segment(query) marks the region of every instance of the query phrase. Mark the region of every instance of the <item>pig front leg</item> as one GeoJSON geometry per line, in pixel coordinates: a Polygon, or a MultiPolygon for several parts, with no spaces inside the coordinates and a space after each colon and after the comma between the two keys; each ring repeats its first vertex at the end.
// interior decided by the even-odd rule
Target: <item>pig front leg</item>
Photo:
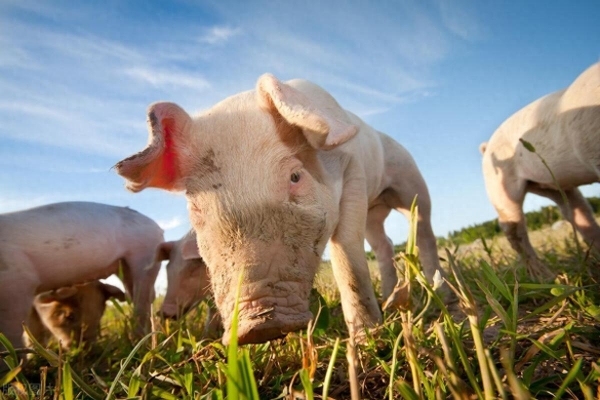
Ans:
{"type": "Polygon", "coordinates": [[[137,336],[142,336],[150,331],[151,308],[155,295],[154,285],[160,266],[160,262],[155,262],[154,257],[144,256],[131,256],[125,260],[126,266],[123,271],[124,283],[127,292],[132,300],[134,308],[134,320],[135,324],[134,331],[137,336]]]}
{"type": "Polygon", "coordinates": [[[360,338],[364,333],[364,328],[372,327],[382,322],[381,313],[374,292],[364,251],[365,230],[367,210],[367,200],[365,195],[351,188],[346,188],[340,206],[339,222],[331,239],[331,259],[334,276],[340,291],[343,314],[351,336],[360,338]]]}
{"type": "MultiPolygon", "coordinates": [[[[3,276],[0,273],[0,281],[2,285],[0,289],[0,332],[2,332],[15,348],[19,348],[23,346],[23,332],[22,324],[27,322],[29,314],[33,305],[35,294],[35,283],[27,274],[13,273],[9,272],[10,276],[3,276]]],[[[0,349],[4,348],[0,344],[0,349]]],[[[22,269],[27,271],[27,268],[22,269]]]]}

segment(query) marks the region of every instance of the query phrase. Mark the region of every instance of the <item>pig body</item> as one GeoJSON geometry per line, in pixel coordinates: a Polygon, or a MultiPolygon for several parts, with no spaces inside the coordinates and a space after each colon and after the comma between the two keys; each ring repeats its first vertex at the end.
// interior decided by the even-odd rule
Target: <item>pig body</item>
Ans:
{"type": "MultiPolygon", "coordinates": [[[[96,281],[57,289],[41,293],[36,296],[28,321],[28,326],[32,334],[40,344],[45,345],[52,335],[59,341],[64,350],[68,350],[73,344],[77,345],[81,342],[89,345],[98,335],[100,331],[100,322],[106,307],[106,302],[109,298],[113,297],[121,301],[125,301],[125,294],[117,287],[96,281]]],[[[30,346],[28,336],[24,341],[30,346]]]]}
{"type": "Polygon", "coordinates": [[[163,231],[153,220],[131,209],[87,202],[66,202],[47,205],[27,210],[0,215],[0,329],[15,346],[20,344],[22,333],[22,324],[27,318],[36,294],[74,284],[107,277],[117,272],[121,264],[126,290],[133,300],[139,331],[148,328],[151,302],[154,298],[154,282],[161,264],[155,259],[157,246],[163,241],[163,231]]]}
{"type": "Polygon", "coordinates": [[[507,119],[494,133],[487,144],[480,146],[483,156],[482,164],[487,193],[499,216],[499,222],[511,245],[523,258],[531,275],[535,278],[545,280],[553,275],[539,260],[528,238],[522,205],[526,194],[533,193],[546,197],[557,203],[564,217],[574,225],[588,242],[600,250],[600,228],[594,219],[591,208],[577,187],[600,181],[600,62],[586,70],[566,89],[548,95],[528,105],[507,119]],[[530,143],[535,149],[535,153],[527,150],[520,140],[530,143]],[[564,202],[559,188],[564,191],[568,204],[564,202]],[[547,169],[541,158],[549,165],[547,169]]]}
{"type": "MultiPolygon", "coordinates": [[[[168,284],[166,294],[160,310],[163,317],[168,318],[179,318],[200,302],[212,296],[207,267],[198,251],[195,232],[191,230],[178,241],[163,242],[158,249],[158,260],[169,260],[166,267],[168,284]]],[[[205,334],[212,336],[219,330],[220,318],[213,306],[209,304],[205,328],[205,334]]]]}
{"type": "Polygon", "coordinates": [[[302,80],[281,82],[267,73],[258,79],[256,90],[238,94],[222,101],[209,110],[193,118],[174,103],[158,103],[151,106],[148,115],[150,138],[145,150],[118,163],[116,171],[127,179],[127,188],[135,192],[150,187],[186,191],[190,216],[200,252],[208,267],[216,304],[223,319],[227,341],[238,280],[241,275],[241,285],[238,336],[240,343],[264,342],[305,327],[311,317],[308,302],[313,280],[326,243],[330,241],[332,267],[341,295],[343,311],[351,336],[381,322],[381,312],[372,287],[364,251],[365,237],[377,256],[381,273],[384,298],[391,294],[397,281],[392,242],[384,232],[384,221],[393,208],[407,215],[415,195],[419,206],[417,239],[426,275],[431,281],[437,270],[443,275],[437,255],[436,242],[430,223],[430,199],[426,185],[412,157],[403,147],[388,136],[368,126],[355,115],[341,108],[331,95],[315,84],[302,80]]]}

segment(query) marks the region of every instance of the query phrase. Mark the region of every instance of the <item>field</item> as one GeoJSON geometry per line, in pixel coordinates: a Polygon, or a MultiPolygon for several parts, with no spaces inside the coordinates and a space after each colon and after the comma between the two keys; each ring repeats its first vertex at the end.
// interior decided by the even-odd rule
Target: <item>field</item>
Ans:
{"type": "MultiPolygon", "coordinates": [[[[6,352],[1,357],[15,369],[0,379],[1,398],[78,399],[221,399],[225,398],[296,399],[328,398],[349,399],[352,395],[367,399],[524,398],[561,398],[584,399],[600,398],[600,292],[598,284],[600,260],[586,252],[587,247],[576,243],[570,225],[548,228],[532,233],[532,240],[542,258],[557,275],[555,282],[544,284],[530,282],[503,237],[440,250],[443,266],[452,274],[450,279],[460,301],[450,303],[441,300],[419,274],[417,250],[408,245],[407,252],[398,255],[398,267],[413,283],[402,288],[407,297],[392,311],[386,312],[384,325],[369,332],[362,344],[349,343],[339,301],[329,265],[324,263],[316,279],[313,306],[316,312],[323,301],[318,321],[308,330],[289,335],[284,339],[265,344],[225,348],[219,341],[202,337],[206,304],[193,311],[178,323],[154,318],[152,333],[138,341],[131,335],[130,306],[114,304],[104,316],[102,336],[87,350],[75,349],[67,354],[60,352],[55,343],[48,351],[38,347],[28,365],[18,366],[16,353],[6,352]]],[[[375,283],[378,287],[376,264],[370,261],[375,283]]]]}

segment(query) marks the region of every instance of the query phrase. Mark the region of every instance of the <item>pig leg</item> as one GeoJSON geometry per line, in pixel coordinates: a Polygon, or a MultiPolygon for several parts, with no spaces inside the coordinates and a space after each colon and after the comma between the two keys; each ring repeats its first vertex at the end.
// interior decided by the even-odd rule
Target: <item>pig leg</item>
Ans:
{"type": "Polygon", "coordinates": [[[600,227],[596,222],[591,207],[579,190],[576,188],[564,191],[568,204],[565,203],[563,198],[558,190],[546,189],[541,188],[532,185],[530,189],[531,192],[548,198],[556,203],[559,207],[564,218],[572,224],[581,234],[587,242],[598,250],[600,250],[600,227]]]}
{"type": "Polygon", "coordinates": [[[343,312],[350,334],[360,340],[364,327],[371,327],[381,322],[381,312],[378,305],[373,288],[364,251],[364,244],[367,208],[367,199],[364,193],[364,183],[357,180],[348,182],[342,197],[338,224],[330,241],[331,247],[331,259],[334,276],[340,291],[343,312]]]}
{"type": "Polygon", "coordinates": [[[124,284],[129,295],[131,296],[134,307],[135,329],[136,334],[141,335],[148,332],[150,328],[151,308],[152,303],[155,297],[154,285],[160,266],[160,262],[154,262],[154,254],[146,252],[146,254],[142,252],[127,256],[125,260],[126,267],[123,272],[124,278],[124,284]],[[152,254],[151,258],[146,255],[147,254],[152,254]]]}
{"type": "MultiPolygon", "coordinates": [[[[437,249],[437,242],[431,224],[431,204],[429,194],[425,183],[416,167],[414,171],[404,171],[402,174],[398,174],[396,180],[391,184],[389,189],[385,191],[383,195],[387,205],[402,213],[408,220],[410,217],[410,208],[416,196],[418,209],[417,218],[417,222],[416,243],[419,248],[419,252],[424,274],[430,284],[433,284],[434,274],[438,271],[442,279],[446,278],[446,274],[440,265],[437,249]]],[[[442,288],[442,292],[449,292],[445,284],[442,288]]]]}
{"type": "Polygon", "coordinates": [[[545,281],[550,280],[554,275],[538,258],[529,240],[527,230],[525,217],[522,207],[527,190],[527,186],[526,182],[515,177],[510,173],[505,176],[500,176],[493,174],[486,174],[486,187],[492,204],[496,210],[499,216],[499,224],[506,236],[511,246],[522,258],[526,265],[529,275],[536,280],[545,281]]]}
{"type": "MultiPolygon", "coordinates": [[[[10,278],[0,277],[3,284],[3,288],[0,292],[0,314],[2,317],[0,320],[0,330],[12,344],[14,347],[19,348],[23,345],[23,332],[22,324],[27,321],[34,301],[36,284],[35,286],[28,277],[18,274],[10,278]]],[[[4,347],[0,345],[0,348],[4,347]]]]}
{"type": "Polygon", "coordinates": [[[381,278],[382,298],[385,300],[390,296],[396,284],[398,278],[394,264],[394,252],[393,243],[384,231],[384,222],[392,209],[383,204],[379,204],[369,209],[367,214],[366,235],[366,239],[373,251],[377,259],[381,278]]]}

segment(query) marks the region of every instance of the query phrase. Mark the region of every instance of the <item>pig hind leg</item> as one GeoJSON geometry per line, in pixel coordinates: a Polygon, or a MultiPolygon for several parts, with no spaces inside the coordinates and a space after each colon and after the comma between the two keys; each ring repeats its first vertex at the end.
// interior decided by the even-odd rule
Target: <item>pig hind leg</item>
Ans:
{"type": "Polygon", "coordinates": [[[544,281],[551,279],[553,274],[537,257],[529,239],[527,229],[525,216],[523,210],[523,202],[528,189],[526,181],[517,178],[510,174],[506,176],[493,175],[491,179],[489,173],[486,177],[486,187],[491,202],[498,214],[499,225],[505,234],[511,246],[522,258],[526,265],[529,274],[533,279],[544,281]]]}
{"type": "Polygon", "coordinates": [[[366,229],[366,239],[373,251],[377,259],[380,272],[382,295],[383,299],[387,299],[392,292],[397,282],[397,278],[396,269],[394,265],[394,251],[392,242],[385,232],[384,227],[384,222],[392,209],[383,204],[379,204],[368,209],[366,229]]]}
{"type": "Polygon", "coordinates": [[[411,174],[404,173],[406,179],[397,179],[382,195],[387,205],[395,209],[404,215],[408,220],[410,217],[410,209],[416,195],[416,201],[418,206],[416,239],[420,252],[420,257],[423,267],[424,274],[428,281],[433,284],[433,277],[437,271],[442,279],[447,277],[440,265],[437,249],[437,242],[431,224],[431,204],[429,194],[425,183],[415,166],[415,170],[411,174]]]}
{"type": "Polygon", "coordinates": [[[548,189],[543,189],[533,185],[529,189],[531,192],[548,198],[556,203],[559,207],[564,218],[572,224],[581,234],[586,241],[592,246],[600,251],[600,227],[596,222],[591,207],[579,190],[576,188],[564,191],[568,204],[564,200],[562,196],[558,190],[548,189]]]}

